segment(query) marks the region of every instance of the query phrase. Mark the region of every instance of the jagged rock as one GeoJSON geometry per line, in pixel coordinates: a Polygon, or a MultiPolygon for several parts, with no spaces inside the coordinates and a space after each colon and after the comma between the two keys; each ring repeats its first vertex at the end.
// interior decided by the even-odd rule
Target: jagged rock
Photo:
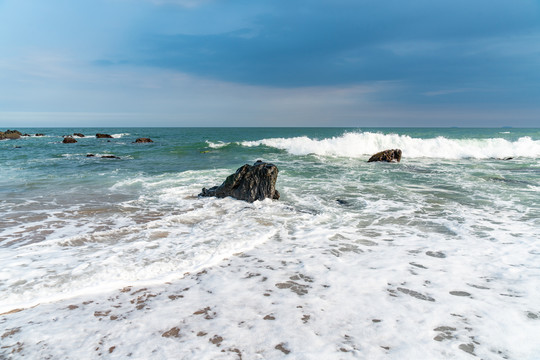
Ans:
{"type": "Polygon", "coordinates": [[[253,166],[246,164],[239,168],[235,173],[228,176],[224,182],[219,186],[215,186],[209,189],[203,188],[199,196],[213,196],[222,198],[230,196],[237,199],[251,202],[268,198],[277,200],[280,196],[279,192],[275,189],[278,173],[278,169],[275,165],[258,160],[253,166]]]}
{"type": "Polygon", "coordinates": [[[137,138],[135,141],[135,143],[152,143],[153,141],[149,138],[137,138]]]}
{"type": "Polygon", "coordinates": [[[7,130],[4,132],[0,132],[0,140],[7,139],[19,139],[22,135],[22,133],[17,130],[7,130]]]}
{"type": "Polygon", "coordinates": [[[96,138],[114,138],[111,135],[107,134],[105,134],[97,133],[96,136],[96,138]]]}
{"type": "Polygon", "coordinates": [[[391,149],[389,150],[385,150],[375,154],[369,158],[368,162],[372,162],[381,161],[390,162],[395,161],[400,162],[402,153],[403,152],[399,149],[391,149]]]}
{"type": "Polygon", "coordinates": [[[85,137],[85,135],[81,133],[74,133],[73,136],[84,137],[85,137]]]}
{"type": "Polygon", "coordinates": [[[65,143],[77,143],[77,141],[72,137],[65,137],[62,142],[65,143]]]}

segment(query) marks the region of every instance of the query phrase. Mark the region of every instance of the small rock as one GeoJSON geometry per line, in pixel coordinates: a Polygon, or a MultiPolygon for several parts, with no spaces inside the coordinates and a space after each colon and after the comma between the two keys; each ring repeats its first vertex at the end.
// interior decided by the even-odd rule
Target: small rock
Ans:
{"type": "Polygon", "coordinates": [[[114,138],[111,135],[107,134],[105,134],[97,133],[96,136],[96,138],[114,138]]]}
{"type": "Polygon", "coordinates": [[[164,337],[168,338],[173,337],[177,338],[181,337],[180,332],[180,328],[176,327],[174,327],[169,330],[163,333],[162,332],[162,337],[164,337]]]}
{"type": "Polygon", "coordinates": [[[209,340],[211,343],[219,347],[221,344],[223,340],[223,337],[219,336],[220,335],[216,335],[210,339],[209,340]]]}
{"type": "Polygon", "coordinates": [[[36,133],[35,136],[37,137],[41,137],[46,136],[42,133],[36,133]]]}
{"type": "Polygon", "coordinates": [[[85,137],[85,135],[81,133],[74,133],[73,136],[84,137],[85,137]]]}
{"type": "Polygon", "coordinates": [[[394,162],[392,161],[400,162],[402,154],[402,151],[399,149],[392,149],[388,150],[385,150],[375,154],[371,156],[368,162],[375,162],[379,161],[388,162],[394,162]]]}
{"type": "Polygon", "coordinates": [[[120,159],[120,157],[113,155],[104,155],[102,156],[101,157],[101,158],[114,159],[120,159]]]}
{"type": "Polygon", "coordinates": [[[135,143],[151,143],[154,141],[149,138],[137,138],[135,141],[135,143]]]}
{"type": "Polygon", "coordinates": [[[62,142],[63,143],[77,143],[77,141],[72,137],[65,137],[62,142]]]}
{"type": "Polygon", "coordinates": [[[86,157],[95,157],[95,155],[90,153],[91,154],[87,154],[86,157]]]}
{"type": "Polygon", "coordinates": [[[280,351],[286,355],[290,353],[291,352],[290,350],[286,348],[284,343],[281,343],[277,345],[276,344],[275,349],[276,349],[280,351]]]}
{"type": "Polygon", "coordinates": [[[22,133],[17,130],[9,130],[9,129],[4,132],[0,132],[0,140],[7,139],[19,139],[22,135],[22,133]]]}

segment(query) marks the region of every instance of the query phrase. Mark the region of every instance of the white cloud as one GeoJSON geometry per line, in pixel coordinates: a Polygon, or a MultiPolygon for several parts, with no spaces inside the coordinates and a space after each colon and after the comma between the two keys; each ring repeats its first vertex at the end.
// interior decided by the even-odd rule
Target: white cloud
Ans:
{"type": "Polygon", "coordinates": [[[458,89],[445,89],[433,91],[424,92],[423,95],[428,96],[437,96],[453,94],[466,92],[473,91],[477,90],[478,89],[466,88],[460,88],[458,89]]]}

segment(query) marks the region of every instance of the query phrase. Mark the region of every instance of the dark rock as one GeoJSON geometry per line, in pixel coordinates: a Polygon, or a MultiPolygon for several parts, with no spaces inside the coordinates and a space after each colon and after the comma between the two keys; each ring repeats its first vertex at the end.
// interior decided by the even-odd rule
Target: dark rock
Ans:
{"type": "Polygon", "coordinates": [[[41,137],[46,136],[44,134],[40,133],[36,133],[35,136],[37,137],[41,137]]]}
{"type": "Polygon", "coordinates": [[[97,133],[96,136],[96,138],[114,138],[111,135],[107,134],[105,134],[97,133]]]}
{"type": "Polygon", "coordinates": [[[116,159],[120,159],[120,157],[112,155],[103,155],[105,156],[101,156],[101,158],[116,159]]]}
{"type": "Polygon", "coordinates": [[[21,136],[27,137],[30,137],[30,135],[26,133],[21,136]]]}
{"type": "Polygon", "coordinates": [[[390,162],[395,161],[400,162],[402,154],[402,151],[399,149],[392,149],[390,150],[386,150],[375,154],[369,158],[368,162],[374,162],[379,161],[390,162]]]}
{"type": "Polygon", "coordinates": [[[214,196],[221,198],[230,196],[240,200],[251,202],[268,198],[277,200],[280,196],[279,192],[275,189],[275,184],[277,180],[278,173],[278,169],[275,165],[258,160],[253,166],[246,164],[239,168],[235,173],[228,176],[224,182],[219,186],[215,186],[209,189],[203,188],[202,193],[198,196],[214,196]]]}
{"type": "Polygon", "coordinates": [[[18,139],[21,137],[22,133],[16,130],[7,130],[4,132],[0,132],[0,140],[7,139],[18,139]]]}
{"type": "Polygon", "coordinates": [[[95,157],[95,155],[90,153],[85,156],[87,157],[95,157]]]}
{"type": "Polygon", "coordinates": [[[153,141],[149,138],[137,138],[135,141],[135,143],[152,143],[153,141]]]}
{"type": "Polygon", "coordinates": [[[62,142],[65,143],[77,143],[77,142],[74,138],[70,137],[65,137],[62,142]]]}
{"type": "Polygon", "coordinates": [[[73,136],[84,137],[85,137],[85,135],[81,133],[74,133],[73,136]]]}
{"type": "Polygon", "coordinates": [[[337,203],[341,205],[349,205],[349,202],[346,200],[340,199],[336,199],[337,203]]]}

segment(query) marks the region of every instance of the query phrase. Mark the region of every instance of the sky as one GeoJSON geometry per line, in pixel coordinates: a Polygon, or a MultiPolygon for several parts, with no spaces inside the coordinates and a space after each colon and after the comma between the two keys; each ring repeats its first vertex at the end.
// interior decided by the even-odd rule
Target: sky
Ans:
{"type": "Polygon", "coordinates": [[[0,0],[0,127],[97,126],[335,126],[356,127],[387,126],[540,127],[540,1],[532,0],[248,0],[0,0]]]}

